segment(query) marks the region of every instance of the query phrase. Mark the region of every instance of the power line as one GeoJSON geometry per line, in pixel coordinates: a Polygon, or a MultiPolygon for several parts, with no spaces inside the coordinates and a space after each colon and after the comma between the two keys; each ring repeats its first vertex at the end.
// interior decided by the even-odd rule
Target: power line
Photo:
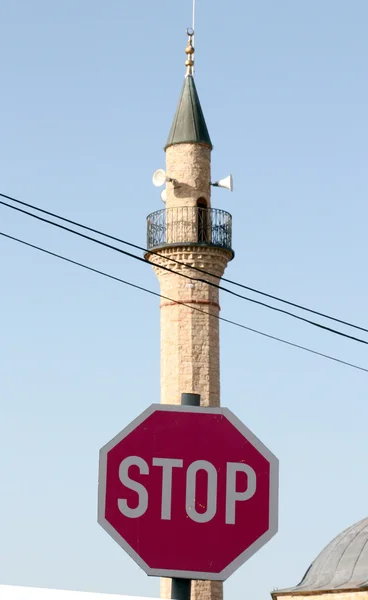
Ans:
{"type": "Polygon", "coordinates": [[[229,324],[273,340],[304,351],[344,365],[364,372],[368,373],[368,369],[360,366],[317,351],[312,349],[266,333],[247,326],[238,322],[210,313],[186,303],[174,299],[148,289],[144,287],[122,279],[84,264],[25,241],[0,231],[0,235],[8,239],[37,250],[41,252],[77,266],[128,286],[160,298],[188,308],[229,324]]]}
{"type": "MultiPolygon", "coordinates": [[[[97,234],[112,240],[123,244],[151,255],[157,255],[158,251],[153,251],[123,239],[111,235],[62,216],[25,202],[10,196],[0,193],[0,197],[2,197],[32,209],[83,229],[97,234]]],[[[368,333],[368,329],[319,311],[314,310],[304,306],[284,299],[238,282],[232,280],[222,276],[221,280],[235,286],[252,292],[276,301],[327,319],[352,328],[368,333]]],[[[212,273],[198,267],[188,265],[174,258],[166,257],[171,262],[208,276],[215,277],[212,273]]],[[[222,290],[237,295],[230,290],[221,287],[222,290]]],[[[252,300],[240,295],[236,296],[246,300],[252,301],[252,300]]],[[[269,307],[267,304],[266,306],[275,310],[281,310],[274,307],[269,307]]],[[[293,313],[285,313],[291,315],[293,313]]],[[[5,206],[10,206],[8,205],[4,203],[5,206]]]]}
{"type": "MultiPolygon", "coordinates": [[[[160,269],[180,276],[196,282],[201,282],[226,292],[234,296],[252,303],[289,316],[298,320],[304,322],[320,329],[334,334],[363,344],[368,345],[367,341],[331,328],[316,322],[310,320],[285,310],[245,296],[237,293],[211,281],[191,276],[182,272],[174,270],[162,265],[155,265],[160,269]]],[[[0,205],[2,205],[40,221],[69,232],[77,236],[115,251],[149,265],[152,264],[146,259],[106,243],[102,241],[50,220],[39,216],[7,203],[0,201],[0,205]]]]}

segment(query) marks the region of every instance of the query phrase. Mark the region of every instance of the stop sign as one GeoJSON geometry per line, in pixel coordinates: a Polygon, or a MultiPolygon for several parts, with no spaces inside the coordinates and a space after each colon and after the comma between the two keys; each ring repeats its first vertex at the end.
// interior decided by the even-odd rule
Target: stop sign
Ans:
{"type": "Polygon", "coordinates": [[[277,532],[278,510],[278,460],[228,409],[162,405],[153,405],[100,450],[98,522],[113,538],[149,575],[223,581],[268,541],[277,532]]]}

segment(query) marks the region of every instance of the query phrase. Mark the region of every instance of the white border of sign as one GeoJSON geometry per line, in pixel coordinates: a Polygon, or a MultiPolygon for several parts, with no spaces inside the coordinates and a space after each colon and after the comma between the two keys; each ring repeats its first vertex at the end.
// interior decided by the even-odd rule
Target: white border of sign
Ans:
{"type": "Polygon", "coordinates": [[[98,522],[105,530],[149,576],[224,581],[271,539],[278,532],[278,485],[279,461],[265,445],[227,408],[196,407],[176,405],[153,404],[148,408],[117,435],[100,450],[99,465],[98,504],[98,522]],[[220,573],[211,573],[191,571],[177,571],[151,568],[118,533],[105,518],[106,474],[107,453],[156,411],[185,412],[213,414],[223,415],[270,463],[270,523],[268,531],[261,536],[257,541],[241,554],[220,573]]]}

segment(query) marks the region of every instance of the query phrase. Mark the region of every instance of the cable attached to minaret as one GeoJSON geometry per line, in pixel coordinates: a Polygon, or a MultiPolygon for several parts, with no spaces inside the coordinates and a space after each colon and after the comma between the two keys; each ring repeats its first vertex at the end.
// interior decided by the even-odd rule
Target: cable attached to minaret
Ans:
{"type": "MultiPolygon", "coordinates": [[[[211,281],[191,276],[180,271],[175,271],[163,265],[156,265],[159,269],[170,272],[195,282],[201,282],[226,292],[234,296],[252,303],[286,315],[311,325],[318,328],[351,340],[368,345],[368,341],[350,335],[305,318],[285,310],[245,296],[228,289],[211,281]]],[[[127,251],[67,227],[29,212],[25,210],[0,201],[0,205],[4,206],[40,221],[66,231],[75,235],[144,263],[151,266],[150,261],[127,251]]],[[[9,199],[31,208],[82,228],[140,249],[140,247],[103,233],[78,223],[15,199],[0,193],[0,197],[5,197],[9,199]]],[[[333,320],[367,332],[367,329],[341,321],[332,317],[328,317],[333,320]]],[[[183,263],[179,263],[188,268],[192,268],[183,263]]],[[[146,251],[150,254],[158,254],[154,252],[146,251]]],[[[213,274],[205,272],[213,278],[213,274]]]]}
{"type": "Polygon", "coordinates": [[[169,301],[207,315],[218,320],[262,336],[267,338],[321,357],[358,370],[368,373],[368,369],[360,366],[317,351],[312,349],[266,333],[247,326],[238,322],[222,317],[216,314],[210,313],[186,303],[166,296],[143,287],[94,268],[84,264],[25,241],[0,231],[0,236],[41,252],[77,266],[133,288],[149,294],[169,301]]]}
{"type": "MultiPolygon", "coordinates": [[[[7,195],[0,193],[0,197],[5,198],[23,206],[27,207],[47,215],[76,226],[80,228],[97,234],[130,247],[151,255],[158,255],[157,251],[150,250],[141,246],[80,223],[36,206],[7,195]]],[[[222,276],[221,280],[235,286],[295,308],[305,311],[349,327],[368,333],[368,329],[327,314],[284,299],[238,282],[232,280],[222,276]]],[[[188,269],[208,276],[215,277],[212,273],[198,267],[188,265],[174,258],[167,257],[167,260],[180,266],[184,266],[188,269]]],[[[233,294],[234,292],[225,288],[220,288],[224,291],[233,294]]],[[[237,295],[239,297],[248,300],[245,296],[237,295]]],[[[4,203],[4,205],[11,208],[15,208],[8,205],[4,203]]]]}

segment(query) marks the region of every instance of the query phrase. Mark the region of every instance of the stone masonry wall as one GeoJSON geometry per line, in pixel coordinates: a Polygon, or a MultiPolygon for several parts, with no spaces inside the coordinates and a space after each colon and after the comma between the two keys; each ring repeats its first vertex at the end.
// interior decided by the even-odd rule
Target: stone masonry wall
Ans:
{"type": "MultiPolygon", "coordinates": [[[[220,406],[219,321],[215,317],[219,315],[219,290],[202,281],[196,281],[200,278],[218,283],[232,254],[224,249],[213,247],[202,247],[193,245],[189,247],[168,247],[160,249],[158,255],[148,255],[159,280],[161,294],[176,301],[183,302],[189,306],[183,306],[166,299],[161,299],[161,403],[180,404],[182,393],[200,393],[202,406],[220,406]],[[214,274],[213,277],[202,275],[190,269],[191,265],[214,274]],[[160,265],[167,266],[176,273],[169,273],[159,268],[160,265]],[[184,267],[171,262],[171,257],[189,266],[184,267]],[[193,282],[181,276],[181,272],[197,279],[193,282]]],[[[205,198],[210,209],[211,151],[206,145],[184,143],[172,146],[166,149],[166,176],[176,179],[177,183],[167,182],[166,220],[168,243],[180,243],[180,239],[172,239],[176,234],[175,218],[184,219],[185,212],[180,213],[181,207],[196,207],[198,199],[205,198]]],[[[191,600],[223,600],[223,587],[221,582],[195,581],[192,585],[191,600]]],[[[161,579],[161,598],[171,599],[171,579],[161,579]]],[[[194,237],[189,237],[186,230],[187,241],[197,241],[197,227],[195,221],[193,225],[194,237]]],[[[197,214],[193,210],[187,214],[197,214]]]]}
{"type": "Polygon", "coordinates": [[[166,208],[170,208],[190,206],[195,206],[197,200],[201,197],[206,198],[208,205],[210,209],[210,195],[211,190],[210,183],[211,175],[210,166],[211,152],[209,148],[205,146],[196,144],[178,144],[167,149],[166,154],[166,175],[178,181],[177,185],[170,183],[167,184],[167,193],[166,208]]]}
{"type": "MultiPolygon", "coordinates": [[[[198,278],[218,283],[231,257],[229,252],[220,248],[193,247],[163,248],[159,254],[149,256],[160,283],[160,294],[189,305],[189,308],[161,298],[161,403],[180,404],[182,393],[200,393],[202,406],[220,406],[219,324],[219,320],[210,315],[218,316],[220,311],[219,302],[219,289],[197,280],[198,278]],[[192,270],[191,265],[214,274],[212,278],[192,270]],[[170,257],[183,263],[189,267],[183,267],[171,262],[170,257]],[[160,269],[159,265],[167,266],[176,273],[170,273],[160,269]],[[193,276],[196,281],[192,281],[183,277],[179,273],[193,276]]],[[[195,581],[192,585],[191,600],[223,600],[223,587],[221,582],[195,581]]],[[[161,598],[171,598],[171,579],[161,579],[161,598]]]]}
{"type": "Polygon", "coordinates": [[[220,312],[219,301],[219,290],[196,278],[201,278],[218,283],[230,257],[229,252],[215,248],[192,247],[187,249],[183,248],[172,249],[168,248],[160,251],[160,255],[150,257],[160,283],[160,294],[189,306],[184,306],[165,299],[161,299],[161,403],[180,404],[182,393],[200,393],[202,406],[220,406],[219,325],[218,317],[220,312]],[[169,257],[204,270],[215,273],[217,277],[204,276],[188,268],[181,267],[169,261],[169,257]],[[175,271],[175,274],[156,268],[159,263],[175,271]],[[192,281],[180,275],[180,273],[194,277],[197,281],[192,281]]]}

